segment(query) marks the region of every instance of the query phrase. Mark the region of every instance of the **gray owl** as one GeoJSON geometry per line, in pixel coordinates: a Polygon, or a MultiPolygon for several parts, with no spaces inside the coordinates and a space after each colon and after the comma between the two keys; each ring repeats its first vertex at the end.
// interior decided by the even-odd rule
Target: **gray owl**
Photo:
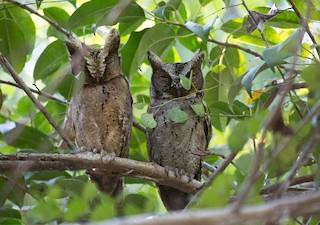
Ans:
{"type": "MultiPolygon", "coordinates": [[[[164,167],[175,171],[179,174],[184,174],[192,178],[199,180],[201,179],[201,171],[202,161],[207,149],[208,143],[211,137],[211,125],[208,116],[199,117],[192,109],[190,105],[202,103],[204,81],[201,69],[202,56],[198,50],[193,58],[189,62],[183,63],[163,63],[160,58],[151,52],[148,52],[148,58],[151,64],[153,71],[151,79],[150,94],[150,104],[148,108],[148,113],[153,114],[157,124],[155,128],[147,131],[147,146],[150,161],[154,162],[164,167]],[[175,123],[170,120],[168,115],[168,111],[174,108],[178,108],[187,114],[188,120],[184,123],[175,123]],[[182,87],[180,80],[180,76],[185,76],[190,79],[192,75],[192,84],[190,90],[187,90],[182,87]]],[[[168,210],[177,210],[185,208],[189,201],[192,195],[170,187],[158,184],[159,194],[165,206],[168,210]]]]}
{"type": "MultiPolygon", "coordinates": [[[[70,55],[72,70],[73,74],[75,75],[82,71],[85,73],[86,80],[83,86],[77,94],[73,96],[69,104],[67,116],[65,122],[64,130],[71,140],[75,141],[78,147],[88,149],[92,151],[99,152],[103,155],[113,153],[117,156],[127,158],[129,153],[129,144],[131,133],[131,128],[133,119],[132,114],[132,100],[127,79],[122,75],[119,55],[118,50],[120,43],[120,38],[116,30],[112,29],[107,37],[104,48],[95,51],[75,38],[69,40],[65,42],[70,55]]],[[[114,195],[118,194],[122,189],[123,185],[123,177],[113,175],[97,170],[91,170],[87,172],[92,180],[96,183],[99,189],[104,192],[114,195]]]]}

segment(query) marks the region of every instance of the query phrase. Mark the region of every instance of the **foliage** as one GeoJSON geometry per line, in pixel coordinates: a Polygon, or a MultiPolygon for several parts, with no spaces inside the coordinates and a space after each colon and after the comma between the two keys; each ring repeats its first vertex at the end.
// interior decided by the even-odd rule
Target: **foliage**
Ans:
{"type": "MultiPolygon", "coordinates": [[[[260,191],[264,186],[276,183],[290,175],[290,169],[298,158],[305,150],[305,146],[312,146],[305,162],[298,166],[295,176],[313,174],[319,170],[319,151],[317,143],[311,143],[313,135],[319,131],[318,114],[320,91],[318,79],[320,43],[319,33],[320,5],[317,0],[311,0],[310,12],[304,1],[267,0],[259,1],[247,0],[185,1],[177,0],[159,1],[141,0],[129,2],[116,0],[68,1],[48,1],[32,1],[29,6],[67,30],[74,32],[81,40],[88,44],[103,45],[105,35],[111,27],[117,27],[121,37],[121,48],[122,70],[129,80],[134,104],[134,120],[151,129],[157,126],[152,114],[145,113],[149,100],[150,65],[146,58],[147,51],[151,50],[166,62],[188,61],[199,47],[204,55],[203,71],[205,78],[205,102],[191,106],[198,116],[210,114],[214,131],[209,150],[211,155],[205,158],[210,165],[219,166],[227,154],[234,153],[239,154],[222,174],[200,196],[193,208],[209,208],[226,206],[234,194],[244,193],[243,188],[249,182],[246,178],[257,172],[251,170],[258,151],[262,156],[258,162],[260,179],[251,182],[251,190],[245,202],[254,204],[261,202],[260,191]],[[274,2],[279,6],[278,13],[249,34],[245,29],[248,14],[244,6],[257,13],[266,14],[274,2]],[[299,16],[308,17],[309,31],[302,27],[299,16]],[[292,1],[301,15],[292,9],[292,1]]],[[[165,212],[154,185],[143,180],[125,177],[124,200],[113,199],[98,192],[93,184],[88,181],[84,171],[73,172],[67,171],[59,172],[46,172],[8,173],[0,174],[0,223],[28,224],[84,220],[95,221],[126,215],[140,214],[150,212],[165,212]]],[[[3,0],[0,6],[0,51],[9,61],[28,85],[63,101],[59,102],[39,94],[38,98],[56,121],[62,126],[67,105],[60,103],[69,100],[82,84],[81,78],[70,75],[70,66],[66,49],[63,43],[65,36],[50,25],[24,9],[3,0]]],[[[61,138],[19,88],[7,84],[12,80],[7,71],[1,70],[0,91],[0,152],[5,155],[21,152],[35,152],[64,153],[65,151],[56,148],[61,138]]],[[[130,158],[147,162],[147,157],[145,134],[136,128],[133,128],[130,150],[130,158]]],[[[188,119],[183,111],[173,107],[168,117],[176,123],[183,123],[188,119]]],[[[181,81],[184,88],[190,89],[192,80],[182,76],[181,81]]],[[[204,181],[209,176],[209,171],[204,171],[204,181]]],[[[317,218],[312,218],[312,224],[318,224],[317,218]]]]}

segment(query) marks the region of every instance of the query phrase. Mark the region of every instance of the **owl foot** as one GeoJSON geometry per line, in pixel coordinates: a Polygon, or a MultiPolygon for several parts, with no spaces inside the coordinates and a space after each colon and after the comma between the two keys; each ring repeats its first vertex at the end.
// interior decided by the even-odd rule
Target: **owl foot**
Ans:
{"type": "Polygon", "coordinates": [[[108,163],[114,160],[116,156],[115,152],[110,153],[104,152],[106,151],[101,151],[100,153],[101,159],[103,162],[108,163]]]}
{"type": "Polygon", "coordinates": [[[188,183],[192,181],[191,180],[195,177],[193,176],[195,175],[191,174],[186,173],[183,169],[168,167],[169,166],[165,166],[165,170],[168,176],[173,178],[177,178],[178,177],[184,181],[188,183]]]}
{"type": "Polygon", "coordinates": [[[90,152],[93,152],[91,147],[80,146],[82,147],[78,148],[79,150],[78,154],[79,153],[90,152]]]}

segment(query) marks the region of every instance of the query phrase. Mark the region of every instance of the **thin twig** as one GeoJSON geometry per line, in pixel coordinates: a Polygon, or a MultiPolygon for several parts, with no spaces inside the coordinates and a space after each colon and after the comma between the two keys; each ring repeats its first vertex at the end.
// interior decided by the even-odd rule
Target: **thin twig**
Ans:
{"type": "Polygon", "coordinates": [[[24,9],[32,13],[45,20],[46,21],[57,30],[62,33],[66,35],[68,38],[72,37],[72,32],[69,31],[65,29],[55,22],[53,21],[49,18],[43,15],[39,14],[39,13],[28,6],[19,2],[12,0],[4,0],[18,6],[19,7],[24,9]]]}
{"type": "Polygon", "coordinates": [[[220,174],[227,168],[229,164],[231,164],[234,158],[236,157],[237,153],[231,153],[215,170],[209,177],[207,181],[199,188],[197,192],[192,198],[188,204],[185,208],[186,209],[190,207],[191,205],[195,203],[203,191],[212,184],[215,178],[220,174]]]}
{"type": "MultiPolygon", "coordinates": [[[[314,181],[314,175],[304,175],[306,176],[298,177],[291,179],[290,184],[290,186],[292,186],[305,183],[312,182],[314,181]]],[[[260,192],[260,195],[266,195],[264,194],[272,195],[278,190],[281,184],[282,183],[277,183],[272,185],[263,187],[260,192]]]]}
{"type": "Polygon", "coordinates": [[[48,121],[54,128],[60,136],[67,144],[71,151],[75,151],[77,149],[76,148],[61,128],[54,120],[51,116],[50,114],[40,102],[32,93],[28,86],[25,83],[20,77],[11,65],[7,60],[2,54],[0,51],[0,63],[2,66],[4,68],[9,72],[12,77],[16,82],[25,92],[38,109],[41,111],[48,121]]]}
{"type": "MultiPolygon", "coordinates": [[[[310,38],[314,44],[317,44],[317,42],[315,38],[310,30],[307,21],[306,23],[306,18],[303,17],[296,6],[293,0],[289,0],[287,1],[291,4],[292,8],[296,14],[299,18],[310,38]]],[[[318,54],[319,58],[320,56],[320,49],[318,48],[316,48],[316,50],[318,54]]],[[[307,13],[309,13],[308,10],[307,13]]]]}
{"type": "MultiPolygon", "coordinates": [[[[34,195],[27,188],[20,183],[18,181],[16,176],[14,179],[3,174],[0,174],[0,178],[1,177],[4,179],[9,181],[13,186],[17,185],[22,191],[27,193],[35,199],[38,199],[38,197],[34,195]]],[[[1,189],[4,190],[6,189],[1,189]]],[[[4,194],[3,192],[2,195],[4,194]]],[[[21,174],[20,175],[21,177],[21,174]]]]}
{"type": "MultiPolygon", "coordinates": [[[[252,13],[247,6],[244,0],[242,0],[242,4],[245,8],[249,15],[254,23],[256,27],[258,27],[257,20],[256,22],[255,18],[252,13]]],[[[269,48],[269,45],[264,36],[263,32],[259,29],[258,30],[260,34],[261,38],[263,41],[266,47],[269,48]]]]}
{"type": "Polygon", "coordinates": [[[209,38],[208,41],[216,44],[219,45],[232,48],[238,49],[252,55],[261,59],[263,59],[261,55],[258,53],[251,50],[247,48],[245,48],[241,46],[233,44],[226,42],[221,42],[216,40],[212,38],[209,38]]]}
{"type": "Polygon", "coordinates": [[[147,130],[146,127],[145,127],[139,123],[135,121],[133,121],[133,126],[143,132],[146,133],[147,130]]]}
{"type": "MultiPolygon", "coordinates": [[[[250,192],[252,186],[256,181],[259,178],[255,175],[257,174],[259,170],[260,164],[263,158],[263,152],[264,144],[262,143],[260,143],[256,152],[254,160],[253,165],[242,187],[242,190],[237,197],[235,202],[232,204],[231,209],[232,212],[237,213],[239,212],[242,205],[245,201],[250,192]]],[[[267,130],[264,130],[265,134],[266,133],[265,131],[267,130]]],[[[264,133],[262,136],[264,137],[264,133]]]]}
{"type": "MultiPolygon", "coordinates": [[[[28,87],[28,88],[31,92],[35,93],[44,97],[55,101],[65,105],[66,103],[67,102],[63,100],[55,97],[51,95],[49,95],[49,94],[35,89],[28,87]]],[[[0,80],[0,83],[16,87],[20,89],[22,89],[18,84],[8,81],[6,81],[0,80]]]]}
{"type": "Polygon", "coordinates": [[[304,145],[304,150],[303,150],[294,164],[290,169],[289,173],[281,184],[276,194],[276,197],[282,196],[282,195],[287,189],[290,185],[291,181],[294,177],[296,173],[297,170],[308,160],[308,156],[311,154],[314,149],[315,145],[320,141],[320,134],[318,133],[312,137],[309,142],[304,145]]]}

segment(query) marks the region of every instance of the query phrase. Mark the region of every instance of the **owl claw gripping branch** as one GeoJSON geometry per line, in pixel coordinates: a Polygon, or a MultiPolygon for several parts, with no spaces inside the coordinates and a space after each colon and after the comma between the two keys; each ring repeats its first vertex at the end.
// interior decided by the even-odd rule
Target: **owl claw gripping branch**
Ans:
{"type": "MultiPolygon", "coordinates": [[[[122,75],[119,55],[118,51],[120,43],[120,37],[116,30],[111,30],[103,48],[98,50],[94,50],[74,37],[71,38],[65,42],[70,55],[72,72],[75,75],[83,71],[86,78],[85,83],[78,93],[73,96],[69,104],[67,116],[65,121],[64,130],[70,139],[80,148],[95,150],[100,152],[102,156],[109,154],[127,158],[129,153],[129,144],[133,117],[132,116],[132,100],[127,79],[122,75]]],[[[99,189],[112,195],[116,195],[122,190],[123,184],[123,178],[117,175],[109,174],[107,170],[96,170],[92,169],[87,172],[92,180],[96,183],[99,189]]]]}

